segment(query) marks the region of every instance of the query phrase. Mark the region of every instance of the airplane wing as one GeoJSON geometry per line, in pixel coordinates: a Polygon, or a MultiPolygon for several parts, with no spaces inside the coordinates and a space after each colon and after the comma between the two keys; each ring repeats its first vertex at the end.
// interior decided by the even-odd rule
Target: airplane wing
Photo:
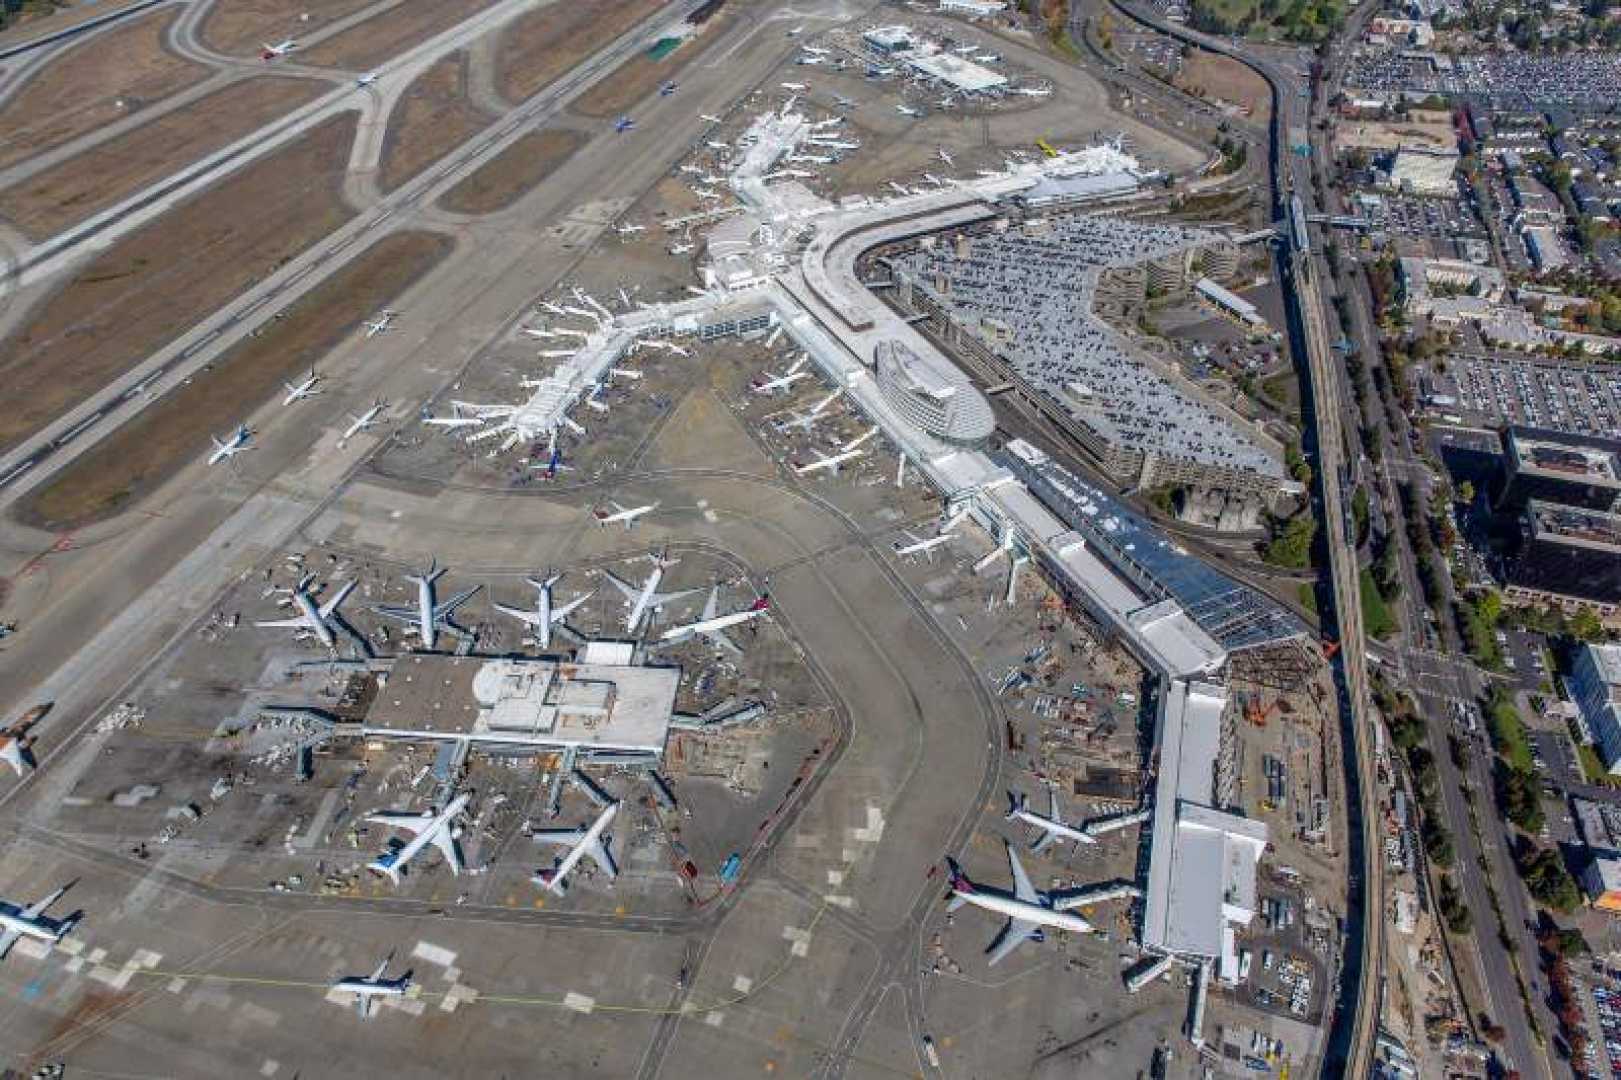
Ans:
{"type": "Polygon", "coordinates": [[[413,625],[417,625],[420,621],[419,612],[415,607],[374,606],[373,611],[380,616],[413,625]]]}
{"type": "Polygon", "coordinates": [[[1017,899],[1029,903],[1038,903],[1038,897],[1025,870],[1014,852],[1012,845],[1005,842],[1006,850],[1014,883],[1015,895],[1017,899]]]}
{"type": "Polygon", "coordinates": [[[302,614],[288,619],[256,621],[254,625],[261,628],[302,628],[309,625],[308,621],[302,614]]]}
{"type": "Polygon", "coordinates": [[[452,614],[479,590],[480,586],[476,585],[435,606],[435,616],[441,618],[446,618],[452,614]]]}
{"type": "Polygon", "coordinates": [[[21,936],[19,932],[13,929],[8,929],[0,934],[0,960],[5,957],[21,936]]]}
{"type": "Polygon", "coordinates": [[[1031,846],[1030,850],[1034,853],[1039,853],[1052,844],[1057,835],[1055,831],[1041,826],[1042,830],[1041,833],[1031,846]]]}
{"type": "Polygon", "coordinates": [[[370,1011],[372,1003],[370,995],[358,993],[354,995],[354,1003],[359,1017],[364,1020],[370,1018],[370,1011]]]}
{"type": "Polygon", "coordinates": [[[22,911],[27,918],[38,918],[57,900],[67,891],[67,886],[58,889],[36,903],[29,906],[22,911]]]}
{"type": "Polygon", "coordinates": [[[718,610],[718,587],[712,588],[699,617],[699,621],[706,621],[716,618],[718,610]]]}
{"type": "Polygon", "coordinates": [[[491,605],[499,612],[517,619],[531,626],[536,626],[539,622],[539,615],[534,611],[511,607],[500,603],[495,603],[491,605]]]}
{"type": "Polygon", "coordinates": [[[650,606],[661,607],[695,594],[703,590],[695,588],[691,589],[679,590],[667,593],[655,593],[649,599],[650,606]]]}
{"type": "Polygon", "coordinates": [[[554,607],[552,613],[553,622],[560,622],[594,595],[594,591],[585,594],[563,605],[554,607]]]}
{"type": "Polygon", "coordinates": [[[586,848],[586,852],[596,863],[610,879],[616,878],[618,871],[616,863],[609,849],[607,839],[600,837],[586,848]]]}
{"type": "Polygon", "coordinates": [[[612,585],[620,591],[629,602],[634,602],[640,595],[640,588],[628,584],[608,570],[602,570],[602,575],[612,585]]]}
{"type": "Polygon", "coordinates": [[[357,584],[357,580],[351,580],[344,585],[329,599],[321,604],[318,609],[320,614],[323,618],[330,617],[341,603],[357,584]]]}
{"type": "Polygon", "coordinates": [[[723,650],[740,656],[743,651],[723,630],[718,628],[702,632],[706,640],[723,650]]]}
{"type": "Polygon", "coordinates": [[[417,835],[430,826],[434,818],[432,814],[401,811],[376,811],[366,815],[365,820],[408,831],[413,835],[417,835]]]}
{"type": "Polygon", "coordinates": [[[532,831],[531,837],[535,842],[559,846],[573,846],[578,844],[586,837],[587,829],[541,829],[532,831]]]}
{"type": "Polygon", "coordinates": [[[11,737],[0,743],[0,760],[11,767],[20,778],[26,771],[35,767],[35,763],[31,750],[17,737],[11,737]]]}
{"type": "Polygon", "coordinates": [[[458,841],[450,828],[446,826],[441,828],[435,833],[432,841],[441,852],[453,875],[458,877],[464,865],[458,841]]]}
{"type": "Polygon", "coordinates": [[[992,966],[1004,959],[1022,944],[1036,935],[1040,928],[1036,923],[1016,918],[1010,918],[988,950],[987,966],[992,966]]]}
{"type": "Polygon", "coordinates": [[[391,957],[386,957],[374,971],[370,977],[370,981],[375,982],[379,981],[382,977],[390,961],[391,957]]]}

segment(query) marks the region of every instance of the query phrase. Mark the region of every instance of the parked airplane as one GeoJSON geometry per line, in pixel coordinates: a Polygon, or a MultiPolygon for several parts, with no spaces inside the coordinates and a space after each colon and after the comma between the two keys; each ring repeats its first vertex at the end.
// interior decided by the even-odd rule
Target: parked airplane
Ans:
{"type": "Polygon", "coordinates": [[[369,339],[389,329],[398,312],[384,310],[375,321],[364,323],[366,330],[365,337],[369,339]]]}
{"type": "Polygon", "coordinates": [[[808,90],[808,84],[796,82],[783,82],[779,85],[784,89],[799,93],[808,90]]]}
{"type": "Polygon", "coordinates": [[[785,36],[789,38],[794,38],[800,35],[803,31],[804,27],[801,25],[793,28],[786,32],[785,36]]]}
{"type": "Polygon", "coordinates": [[[286,39],[276,44],[262,43],[263,50],[261,54],[262,59],[268,61],[279,57],[295,50],[299,47],[297,41],[293,39],[286,39]]]}
{"type": "Polygon", "coordinates": [[[888,181],[888,186],[892,188],[899,196],[908,196],[914,194],[911,190],[896,182],[892,181],[888,181]]]}
{"type": "Polygon", "coordinates": [[[713,124],[721,124],[725,121],[720,117],[705,113],[699,113],[700,120],[713,124]]]}
{"type": "Polygon", "coordinates": [[[695,245],[691,243],[676,243],[670,245],[667,249],[668,253],[673,256],[677,256],[689,253],[695,249],[695,245]]]}
{"type": "Polygon", "coordinates": [[[671,80],[660,87],[659,94],[662,97],[667,97],[675,93],[678,88],[678,84],[671,80]]]}
{"type": "Polygon", "coordinates": [[[804,53],[817,56],[825,56],[830,54],[830,49],[810,45],[806,45],[801,47],[804,53]]]}
{"type": "Polygon", "coordinates": [[[357,77],[356,82],[357,87],[366,87],[371,85],[376,82],[379,77],[379,73],[375,72],[370,72],[357,77]]]}
{"type": "Polygon", "coordinates": [[[626,633],[635,634],[646,616],[651,612],[657,612],[666,605],[697,593],[699,589],[688,589],[662,593],[657,591],[665,571],[676,564],[676,560],[667,559],[667,554],[650,556],[653,568],[640,587],[631,585],[607,570],[600,572],[623,595],[628,609],[624,626],[626,633]]]}
{"type": "Polygon", "coordinates": [[[1044,816],[1029,810],[1026,795],[1009,793],[1010,804],[1006,820],[1016,820],[1038,827],[1043,832],[1031,846],[1032,852],[1040,852],[1057,839],[1066,839],[1087,844],[1095,844],[1099,840],[1082,829],[1064,822],[1060,816],[1055,786],[1049,785],[1050,807],[1049,814],[1044,816]]]}
{"type": "Polygon", "coordinates": [[[307,379],[300,383],[296,384],[284,381],[284,386],[288,392],[284,402],[284,406],[290,405],[297,401],[320,395],[323,391],[317,387],[320,379],[314,368],[311,368],[307,379]]]}
{"type": "Polygon", "coordinates": [[[627,508],[610,499],[609,504],[615,509],[611,512],[598,508],[593,511],[601,527],[616,523],[623,523],[627,531],[633,527],[636,520],[656,509],[659,501],[637,507],[627,508]]]}
{"type": "Polygon", "coordinates": [[[431,650],[436,642],[438,629],[442,627],[454,628],[449,619],[478,589],[477,584],[442,603],[436,600],[435,582],[447,572],[431,562],[429,568],[422,575],[405,575],[405,580],[416,584],[418,589],[417,605],[413,607],[382,605],[373,607],[376,613],[414,627],[420,638],[424,649],[431,650]]]}
{"type": "Polygon", "coordinates": [[[7,901],[0,901],[0,959],[4,958],[20,938],[25,937],[53,944],[60,942],[77,924],[79,916],[74,914],[60,920],[48,918],[43,913],[71,887],[71,883],[58,889],[33,905],[19,906],[7,901]]]}
{"type": "Polygon", "coordinates": [[[32,738],[28,733],[35,724],[52,709],[52,703],[46,703],[35,707],[23,715],[17,722],[0,732],[0,761],[4,761],[20,777],[33,770],[37,764],[32,751],[32,738]]]}
{"type": "Polygon", "coordinates": [[[892,545],[895,555],[902,557],[923,553],[932,564],[934,557],[934,549],[945,544],[955,536],[949,532],[943,532],[933,537],[921,538],[908,531],[903,530],[903,534],[907,539],[905,543],[897,541],[892,545]]]}
{"type": "Polygon", "coordinates": [[[923,114],[922,110],[901,103],[896,105],[897,111],[909,117],[921,117],[923,114]]]}
{"type": "Polygon", "coordinates": [[[407,812],[403,811],[376,811],[365,816],[367,821],[405,830],[413,834],[411,839],[402,845],[390,849],[368,864],[368,869],[386,876],[397,886],[411,861],[426,847],[431,844],[440,850],[453,875],[459,876],[464,866],[458,842],[460,830],[453,821],[468,805],[471,795],[464,793],[454,797],[442,811],[407,812]]]}
{"type": "Polygon", "coordinates": [[[674,355],[685,358],[691,355],[690,348],[658,339],[648,339],[644,343],[652,347],[661,349],[674,355]]]}
{"type": "Polygon", "coordinates": [[[630,116],[621,116],[614,122],[614,131],[617,133],[623,133],[631,130],[635,127],[635,122],[630,116]]]}
{"type": "Polygon", "coordinates": [[[807,354],[801,353],[800,357],[785,371],[767,378],[756,378],[751,385],[755,393],[774,394],[776,391],[786,389],[801,379],[811,377],[811,372],[802,370],[808,359],[807,354]]]}
{"type": "Polygon", "coordinates": [[[379,416],[385,408],[385,403],[379,399],[368,409],[360,415],[349,414],[351,423],[340,437],[340,442],[345,442],[360,432],[376,425],[379,416]]]}
{"type": "Polygon", "coordinates": [[[845,444],[835,453],[829,456],[820,458],[808,463],[792,462],[797,474],[805,475],[822,470],[831,470],[835,475],[839,472],[842,465],[866,454],[859,447],[878,432],[876,427],[845,444]]]}
{"type": "Polygon", "coordinates": [[[843,388],[833,391],[826,397],[817,402],[812,408],[802,413],[796,414],[792,419],[785,421],[779,425],[783,430],[796,429],[807,429],[843,394],[843,388]]]}
{"type": "Polygon", "coordinates": [[[669,629],[660,636],[660,643],[675,644],[697,635],[705,637],[710,643],[723,650],[739,654],[743,651],[724,633],[728,627],[735,626],[766,614],[770,608],[769,596],[763,595],[747,608],[723,615],[718,614],[718,584],[712,588],[698,621],[669,629]]]}
{"type": "Polygon", "coordinates": [[[944,164],[949,167],[954,167],[954,160],[952,155],[943,147],[937,147],[937,155],[944,164]]]}
{"type": "Polygon", "coordinates": [[[627,224],[615,226],[615,231],[622,237],[632,235],[646,231],[646,226],[636,223],[627,223],[627,224]]]}
{"type": "Polygon", "coordinates": [[[336,992],[352,995],[360,1019],[369,1019],[374,1010],[376,999],[386,997],[403,997],[412,985],[410,970],[393,979],[384,979],[383,975],[393,958],[391,952],[369,976],[351,976],[336,980],[331,989],[336,992]]]}
{"type": "Polygon", "coordinates": [[[617,877],[618,870],[610,849],[611,839],[605,835],[605,831],[617,815],[620,803],[615,801],[608,804],[589,827],[584,829],[550,829],[536,830],[530,835],[538,843],[569,846],[570,850],[555,861],[553,867],[537,871],[535,881],[559,896],[566,895],[568,876],[583,857],[588,856],[612,879],[617,877]]]}
{"type": "Polygon", "coordinates": [[[428,417],[424,419],[424,423],[431,426],[454,428],[481,426],[485,423],[484,417],[463,415],[461,404],[457,402],[452,402],[452,414],[447,417],[428,417]]]}
{"type": "Polygon", "coordinates": [[[246,425],[239,425],[236,430],[224,440],[211,436],[215,449],[206,462],[210,467],[222,460],[232,458],[240,453],[254,448],[248,444],[252,434],[246,425]]]}
{"type": "Polygon", "coordinates": [[[802,55],[796,59],[796,64],[803,66],[819,66],[827,63],[826,57],[815,55],[802,55]]]}
{"type": "Polygon", "coordinates": [[[1004,843],[1014,883],[1014,892],[1011,896],[1000,890],[987,890],[971,881],[954,860],[949,859],[951,898],[947,910],[955,911],[967,903],[1005,916],[1009,919],[987,950],[989,954],[988,964],[993,965],[1004,959],[1026,940],[1040,939],[1043,927],[1049,926],[1084,933],[1094,932],[1092,924],[1080,916],[1058,909],[1053,894],[1036,890],[1016,856],[1011,844],[1004,843]]]}
{"type": "Polygon", "coordinates": [[[496,610],[519,620],[530,627],[535,642],[541,649],[550,649],[553,627],[564,624],[568,616],[594,595],[594,590],[560,606],[553,606],[552,587],[560,578],[561,574],[552,574],[543,579],[526,578],[527,583],[537,591],[536,607],[532,610],[511,607],[498,603],[493,605],[496,610]]]}
{"type": "Polygon", "coordinates": [[[313,575],[302,578],[289,594],[299,614],[289,619],[255,621],[255,626],[263,628],[288,628],[311,632],[328,649],[336,649],[336,637],[332,620],[339,606],[356,585],[356,581],[352,580],[339,587],[337,591],[320,605],[316,605],[309,591],[313,575]]]}
{"type": "Polygon", "coordinates": [[[1010,88],[1008,92],[1025,96],[1038,97],[1042,97],[1049,96],[1052,92],[1050,88],[1040,87],[1028,87],[1024,88],[1010,88]]]}

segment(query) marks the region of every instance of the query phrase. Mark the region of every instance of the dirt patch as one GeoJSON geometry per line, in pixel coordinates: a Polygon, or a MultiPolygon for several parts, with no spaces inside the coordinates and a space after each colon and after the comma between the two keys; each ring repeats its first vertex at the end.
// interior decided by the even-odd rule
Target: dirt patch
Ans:
{"type": "Polygon", "coordinates": [[[601,0],[595,3],[557,3],[515,19],[503,33],[497,61],[496,84],[499,93],[510,103],[522,102],[641,21],[666,6],[663,0],[601,0]]]}
{"type": "Polygon", "coordinates": [[[416,79],[404,92],[391,117],[380,170],[380,182],[384,191],[391,190],[417,174],[487,125],[494,117],[472,104],[468,96],[468,53],[464,51],[445,57],[416,79]]]}
{"type": "Polygon", "coordinates": [[[603,118],[620,114],[657,91],[665,82],[671,80],[713,41],[730,26],[732,17],[729,12],[711,20],[702,26],[700,36],[687,42],[662,59],[655,59],[645,52],[640,52],[623,62],[614,72],[591,87],[571,105],[570,111],[590,118],[603,118]]]}
{"type": "Polygon", "coordinates": [[[38,173],[0,194],[0,213],[35,240],[44,239],[103,210],[153,182],[221,148],[327,91],[330,86],[316,81],[266,77],[233,84],[129,132],[38,173]]]}
{"type": "Polygon", "coordinates": [[[584,133],[565,129],[540,131],[527,133],[452,188],[440,199],[439,205],[448,212],[469,214],[487,214],[506,208],[526,192],[543,181],[559,168],[589,140],[584,133]]]}
{"type": "Polygon", "coordinates": [[[0,449],[8,449],[84,397],[140,362],[152,351],[340,225],[354,214],[341,197],[341,185],[358,118],[349,113],[330,119],[295,142],[245,168],[113,245],[37,306],[22,329],[0,344],[0,386],[6,387],[6,408],[0,411],[0,449]]]}
{"type": "Polygon", "coordinates": [[[316,66],[371,68],[453,27],[478,12],[495,4],[497,0],[414,0],[375,16],[297,55],[300,62],[316,66]]]}
{"type": "Polygon", "coordinates": [[[1270,92],[1264,80],[1247,66],[1232,58],[1194,48],[1185,58],[1182,68],[1174,81],[1178,87],[1197,96],[1221,100],[1238,106],[1243,114],[1255,120],[1265,122],[1269,115],[1270,92]]]}
{"type": "Polygon", "coordinates": [[[199,35],[204,43],[219,52],[234,55],[258,55],[265,44],[306,37],[374,2],[374,0],[323,0],[317,5],[305,0],[216,0],[199,29],[199,35]]]}
{"type": "Polygon", "coordinates": [[[209,77],[212,69],[165,51],[161,38],[180,13],[173,10],[150,14],[68,50],[61,59],[49,64],[0,108],[0,167],[8,166],[132,114],[209,77]]]}
{"type": "Polygon", "coordinates": [[[403,232],[390,235],[285,310],[285,317],[225,353],[206,371],[144,411],[32,493],[15,509],[18,519],[53,530],[75,528],[116,514],[148,495],[183,466],[208,450],[209,436],[281,392],[283,382],[311,368],[369,315],[388,304],[449,254],[454,241],[437,233],[403,232]]]}

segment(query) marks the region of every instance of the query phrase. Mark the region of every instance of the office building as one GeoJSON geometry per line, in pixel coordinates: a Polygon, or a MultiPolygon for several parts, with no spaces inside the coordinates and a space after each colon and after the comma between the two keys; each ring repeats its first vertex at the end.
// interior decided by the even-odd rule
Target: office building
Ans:
{"type": "Polygon", "coordinates": [[[1504,439],[1505,479],[1496,504],[1501,511],[1517,513],[1533,500],[1608,512],[1621,509],[1621,441],[1526,427],[1509,427],[1504,439]]]}

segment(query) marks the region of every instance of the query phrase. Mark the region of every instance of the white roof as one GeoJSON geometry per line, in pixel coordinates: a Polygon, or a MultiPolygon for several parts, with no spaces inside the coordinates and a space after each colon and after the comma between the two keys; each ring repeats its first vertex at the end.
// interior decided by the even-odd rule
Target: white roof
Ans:
{"type": "Polygon", "coordinates": [[[940,52],[907,55],[906,62],[918,71],[946,82],[956,89],[971,92],[975,92],[1002,87],[1008,83],[1007,77],[995,71],[958,56],[940,52]]]}

